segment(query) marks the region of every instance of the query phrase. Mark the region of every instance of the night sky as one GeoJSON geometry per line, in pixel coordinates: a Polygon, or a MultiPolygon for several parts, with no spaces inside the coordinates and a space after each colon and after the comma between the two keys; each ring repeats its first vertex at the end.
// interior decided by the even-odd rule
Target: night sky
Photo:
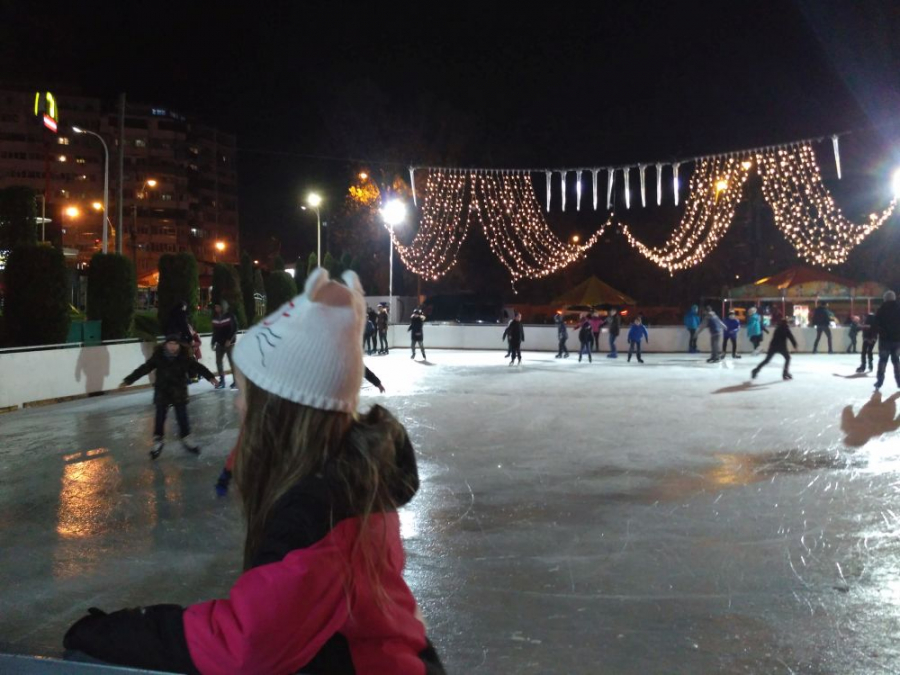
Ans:
{"type": "Polygon", "coordinates": [[[315,228],[296,205],[310,187],[322,188],[331,204],[341,201],[349,179],[363,163],[442,163],[466,166],[580,166],[659,160],[755,146],[849,129],[875,129],[859,136],[861,147],[880,153],[873,161],[850,169],[866,172],[900,158],[900,5],[894,2],[753,2],[689,3],[541,3],[523,12],[524,3],[240,3],[240,8],[188,2],[3,2],[0,18],[0,83],[42,88],[80,87],[83,92],[111,98],[125,90],[130,99],[193,114],[239,137],[241,219],[244,240],[252,245],[276,235],[288,257],[312,249],[315,228]]]}

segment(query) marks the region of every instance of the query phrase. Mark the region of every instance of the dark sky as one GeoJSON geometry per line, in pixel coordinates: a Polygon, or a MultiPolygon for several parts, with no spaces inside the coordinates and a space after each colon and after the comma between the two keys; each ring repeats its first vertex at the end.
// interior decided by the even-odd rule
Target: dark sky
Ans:
{"type": "MultiPolygon", "coordinates": [[[[239,136],[242,225],[250,239],[276,233],[288,246],[301,247],[296,234],[309,224],[296,209],[299,194],[318,183],[335,203],[356,165],[346,158],[407,162],[450,162],[465,165],[522,166],[604,165],[729,150],[895,121],[900,111],[900,2],[797,1],[536,3],[527,12],[525,3],[380,3],[240,2],[238,10],[205,3],[153,1],[143,2],[3,2],[0,20],[0,79],[31,85],[77,85],[86,93],[111,97],[124,90],[132,100],[158,104],[198,116],[239,136]]],[[[895,127],[881,139],[890,144],[895,127]]]]}

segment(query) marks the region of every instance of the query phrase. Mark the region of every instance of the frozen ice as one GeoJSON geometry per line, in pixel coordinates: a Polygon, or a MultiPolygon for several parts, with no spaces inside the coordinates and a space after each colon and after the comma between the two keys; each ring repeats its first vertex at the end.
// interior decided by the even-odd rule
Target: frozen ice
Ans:
{"type": "MultiPolygon", "coordinates": [[[[645,354],[645,364],[599,357],[591,364],[553,358],[553,354],[524,352],[522,366],[508,366],[502,352],[429,350],[426,364],[400,349],[366,361],[388,389],[384,395],[365,385],[362,406],[379,403],[394,411],[407,426],[419,455],[422,490],[400,516],[408,555],[407,576],[449,673],[892,673],[900,671],[896,634],[900,619],[900,440],[897,389],[890,375],[881,394],[873,394],[873,377],[855,374],[858,356],[795,355],[792,382],[782,381],[780,356],[752,382],[748,373],[761,357],[708,365],[702,355],[645,354]]],[[[240,570],[242,523],[237,497],[217,499],[212,486],[237,433],[232,391],[212,391],[206,383],[193,386],[190,413],[203,453],[199,459],[182,452],[172,437],[159,461],[151,462],[152,393],[146,390],[18,411],[0,416],[0,652],[60,656],[63,631],[90,605],[108,609],[160,602],[189,603],[225,594],[240,570]]]]}

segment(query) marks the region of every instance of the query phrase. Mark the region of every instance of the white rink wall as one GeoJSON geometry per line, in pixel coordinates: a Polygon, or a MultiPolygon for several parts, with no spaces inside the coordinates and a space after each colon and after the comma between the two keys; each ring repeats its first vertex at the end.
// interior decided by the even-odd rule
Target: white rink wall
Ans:
{"type": "MultiPolygon", "coordinates": [[[[148,358],[155,345],[147,342],[119,342],[90,346],[73,345],[65,347],[22,350],[0,352],[0,410],[114,390],[124,378],[148,358]]],[[[502,325],[425,324],[425,349],[505,350],[502,325]]],[[[681,326],[649,327],[650,343],[644,346],[644,352],[687,352],[688,332],[681,326]]],[[[526,325],[523,351],[557,352],[557,327],[550,325],[526,325]]],[[[406,323],[390,326],[389,342],[392,348],[409,349],[410,339],[406,323]]],[[[811,352],[816,332],[813,328],[794,328],[793,332],[798,344],[797,352],[811,352]]],[[[848,344],[848,328],[832,329],[834,351],[843,352],[848,344]]],[[[203,336],[202,363],[215,373],[215,354],[209,347],[209,335],[203,336]]],[[[742,328],[737,348],[745,353],[753,349],[742,328]]],[[[577,330],[569,328],[569,352],[578,352],[577,330]]],[[[709,334],[705,331],[699,338],[698,347],[704,352],[709,350],[709,334]]],[[[627,327],[619,336],[617,346],[620,351],[627,350],[627,327]]],[[[601,334],[601,352],[608,352],[608,333],[601,334]]],[[[823,336],[819,351],[827,351],[827,344],[823,336]]],[[[137,385],[150,383],[150,379],[142,379],[137,385]]],[[[763,344],[764,348],[772,335],[766,335],[763,344]]]]}

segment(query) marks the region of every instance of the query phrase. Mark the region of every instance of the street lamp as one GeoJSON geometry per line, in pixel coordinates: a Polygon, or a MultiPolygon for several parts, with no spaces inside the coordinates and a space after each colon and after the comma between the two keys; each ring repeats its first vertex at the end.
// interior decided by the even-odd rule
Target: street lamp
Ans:
{"type": "Polygon", "coordinates": [[[102,250],[104,254],[108,252],[108,222],[109,182],[109,156],[107,144],[100,135],[92,131],[73,126],[72,128],[75,133],[91,135],[99,139],[104,149],[105,161],[104,184],[103,211],[102,250]]]}
{"type": "Polygon", "coordinates": [[[80,214],[80,210],[75,206],[69,206],[64,211],[65,215],[71,218],[77,218],[80,214]]]}
{"type": "MultiPolygon", "coordinates": [[[[226,249],[226,245],[224,241],[219,240],[215,242],[214,246],[215,250],[219,253],[223,253],[226,249]]],[[[214,255],[214,262],[217,262],[217,255],[214,255]]]]}
{"type": "Polygon", "coordinates": [[[394,246],[393,241],[394,227],[400,225],[405,220],[407,211],[406,206],[403,202],[397,199],[392,199],[386,203],[380,211],[381,216],[391,235],[390,245],[389,260],[389,317],[394,314],[392,285],[393,275],[393,250],[394,246]]]}
{"type": "MultiPolygon", "coordinates": [[[[321,226],[320,209],[323,199],[319,194],[313,192],[308,195],[306,201],[308,206],[315,211],[317,218],[317,266],[322,268],[321,245],[321,226]]],[[[305,206],[301,208],[305,211],[305,206]]]]}
{"type": "Polygon", "coordinates": [[[893,194],[896,199],[900,199],[900,167],[893,174],[892,182],[893,194]]]}
{"type": "Polygon", "coordinates": [[[578,235],[572,235],[571,238],[571,243],[574,244],[578,244],[580,241],[580,236],[578,235]]]}
{"type": "MultiPolygon", "coordinates": [[[[131,242],[133,262],[136,276],[137,274],[137,259],[136,252],[137,246],[136,242],[137,228],[137,200],[133,204],[133,220],[131,238],[131,242]]],[[[142,200],[147,198],[147,189],[156,187],[158,183],[155,179],[150,178],[145,180],[142,185],[141,189],[136,195],[137,198],[142,200]]]]}

